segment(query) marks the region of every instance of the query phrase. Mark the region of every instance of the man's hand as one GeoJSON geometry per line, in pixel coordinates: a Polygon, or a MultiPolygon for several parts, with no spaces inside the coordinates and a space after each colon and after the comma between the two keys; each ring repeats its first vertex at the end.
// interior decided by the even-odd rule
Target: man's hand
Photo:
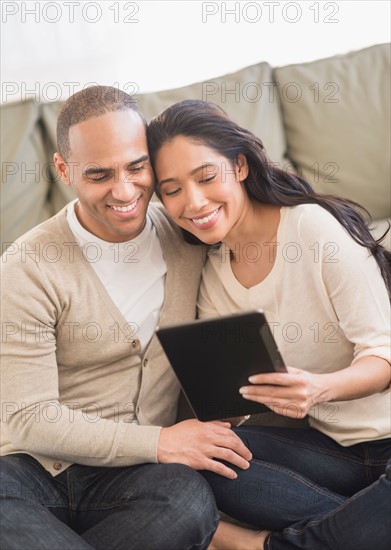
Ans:
{"type": "Polygon", "coordinates": [[[230,428],[230,423],[217,421],[209,422],[201,422],[192,418],[161,430],[158,446],[157,458],[159,463],[179,463],[187,465],[197,470],[208,470],[214,472],[230,479],[234,479],[238,476],[235,471],[215,459],[223,460],[243,469],[247,469],[252,458],[251,453],[241,440],[230,428]]]}
{"type": "Polygon", "coordinates": [[[242,425],[248,420],[249,420],[251,415],[242,415],[244,416],[240,416],[225,418],[220,421],[229,423],[232,427],[238,427],[242,425]]]}

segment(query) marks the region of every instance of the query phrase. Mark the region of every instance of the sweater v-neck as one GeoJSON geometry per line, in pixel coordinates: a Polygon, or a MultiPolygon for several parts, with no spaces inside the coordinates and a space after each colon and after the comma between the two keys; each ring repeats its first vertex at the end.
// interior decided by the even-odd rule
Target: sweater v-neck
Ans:
{"type": "Polygon", "coordinates": [[[241,283],[236,277],[233,271],[230,259],[229,249],[223,242],[220,253],[220,258],[226,258],[226,261],[222,261],[221,278],[223,285],[234,290],[235,295],[247,300],[255,295],[269,291],[273,289],[276,281],[279,277],[282,268],[283,260],[283,256],[281,251],[285,243],[286,231],[285,231],[289,208],[281,207],[280,212],[280,220],[278,225],[276,243],[275,241],[276,252],[274,264],[271,270],[263,280],[248,288],[241,283]]]}
{"type": "MultiPolygon", "coordinates": [[[[167,269],[165,284],[165,294],[160,316],[160,321],[165,323],[165,318],[167,299],[167,288],[175,288],[176,273],[174,256],[170,246],[166,246],[163,228],[157,212],[157,207],[151,203],[148,208],[148,213],[156,230],[162,250],[163,256],[166,263],[167,269]]],[[[127,337],[124,329],[128,322],[110,296],[95,270],[84,256],[81,248],[77,245],[75,252],[85,267],[94,283],[94,286],[101,300],[113,318],[118,324],[119,329],[122,334],[125,342],[127,337]]],[[[61,227],[61,232],[68,241],[73,242],[77,242],[66,218],[66,211],[67,207],[64,207],[62,214],[58,216],[58,221],[61,227]]],[[[155,348],[158,344],[156,338],[152,338],[144,351],[144,355],[148,351],[153,352],[155,348]]]]}

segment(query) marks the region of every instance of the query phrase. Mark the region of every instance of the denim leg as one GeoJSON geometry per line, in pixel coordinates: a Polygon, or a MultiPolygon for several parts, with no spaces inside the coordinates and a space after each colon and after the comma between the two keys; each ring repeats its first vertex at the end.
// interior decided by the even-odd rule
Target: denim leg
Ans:
{"type": "Polygon", "coordinates": [[[124,468],[89,468],[81,466],[69,467],[68,484],[72,488],[71,505],[75,519],[75,528],[85,541],[97,550],[172,550],[203,549],[207,547],[217,526],[219,518],[214,499],[209,487],[201,475],[187,466],[176,464],[145,464],[124,468]]]}
{"type": "Polygon", "coordinates": [[[307,550],[324,550],[332,548],[334,550],[386,550],[390,549],[391,533],[391,458],[384,473],[378,480],[365,489],[359,492],[329,513],[310,521],[304,521],[298,522],[280,532],[274,532],[268,537],[264,547],[268,550],[292,550],[296,549],[307,550]]]}
{"type": "Polygon", "coordinates": [[[388,460],[391,455],[391,439],[370,442],[344,447],[329,437],[314,429],[300,429],[250,426],[236,429],[235,431],[248,447],[256,459],[275,464],[291,469],[309,479],[313,482],[341,495],[350,496],[363,489],[378,479],[384,473],[388,460]]]}
{"type": "Polygon", "coordinates": [[[211,472],[203,471],[202,473],[210,485],[216,499],[217,507],[223,512],[239,520],[253,525],[261,529],[280,530],[304,518],[313,518],[331,511],[343,503],[346,498],[314,483],[310,480],[291,470],[278,465],[253,459],[248,470],[240,470],[233,466],[228,465],[237,472],[238,476],[235,480],[229,480],[211,472]]]}
{"type": "Polygon", "coordinates": [[[0,512],[1,529],[0,534],[0,547],[5,550],[93,550],[91,546],[86,542],[69,527],[68,502],[67,496],[58,481],[34,459],[26,454],[16,454],[1,457],[0,462],[1,495],[0,512]]]}
{"type": "Polygon", "coordinates": [[[220,510],[240,520],[263,529],[279,531],[303,520],[308,521],[324,515],[341,505],[350,496],[369,486],[382,474],[391,452],[390,440],[379,441],[356,445],[352,447],[343,447],[323,434],[315,430],[250,427],[235,430],[252,452],[254,457],[248,470],[235,469],[238,475],[237,480],[229,480],[208,472],[202,472],[210,484],[220,510]]]}

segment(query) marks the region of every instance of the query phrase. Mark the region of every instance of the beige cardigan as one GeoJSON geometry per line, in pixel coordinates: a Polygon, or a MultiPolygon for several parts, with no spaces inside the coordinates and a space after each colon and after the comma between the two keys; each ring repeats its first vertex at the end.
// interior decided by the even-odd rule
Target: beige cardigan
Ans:
{"type": "MultiPolygon", "coordinates": [[[[129,325],[111,299],[91,265],[84,257],[68,225],[65,207],[61,212],[17,240],[2,257],[2,356],[1,376],[2,426],[1,455],[25,451],[36,459],[55,476],[73,463],[97,466],[122,466],[157,461],[157,445],[161,427],[175,423],[179,388],[178,383],[155,336],[141,357],[138,338],[128,329],[129,325]],[[136,416],[139,424],[132,422],[136,416]]],[[[160,205],[150,204],[149,212],[160,241],[167,266],[165,297],[160,320],[160,326],[194,319],[197,293],[204,256],[203,248],[186,244],[179,231],[166,217],[160,205]]],[[[128,292],[137,292],[130,284],[128,292]]]]}

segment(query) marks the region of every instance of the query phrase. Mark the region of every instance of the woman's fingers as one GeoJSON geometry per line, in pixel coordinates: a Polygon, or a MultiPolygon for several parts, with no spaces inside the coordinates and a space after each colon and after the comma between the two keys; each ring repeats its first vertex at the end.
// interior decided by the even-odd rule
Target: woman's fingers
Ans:
{"type": "Polygon", "coordinates": [[[308,373],[300,369],[294,368],[296,367],[287,366],[287,372],[273,372],[256,374],[249,377],[249,381],[253,384],[278,385],[290,385],[296,383],[297,379],[300,375],[304,376],[308,373]]]}

